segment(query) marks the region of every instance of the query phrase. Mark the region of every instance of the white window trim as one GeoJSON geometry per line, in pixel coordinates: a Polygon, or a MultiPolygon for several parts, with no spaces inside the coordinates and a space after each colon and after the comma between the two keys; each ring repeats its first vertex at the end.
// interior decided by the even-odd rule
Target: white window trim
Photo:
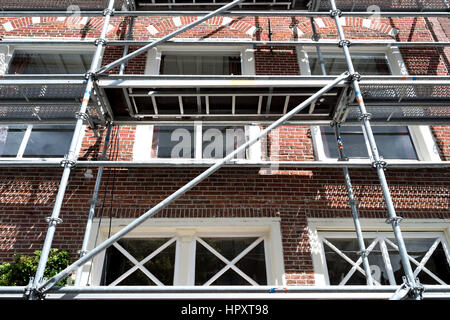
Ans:
{"type": "MultiPolygon", "coordinates": [[[[439,154],[439,149],[430,127],[425,125],[409,125],[408,129],[419,160],[405,160],[414,163],[420,161],[441,161],[439,154]]],[[[370,47],[357,47],[351,49],[352,53],[369,54],[385,54],[390,68],[393,75],[408,75],[407,69],[400,52],[399,48],[394,46],[389,46],[377,48],[370,47]]],[[[325,155],[323,142],[319,126],[310,126],[313,143],[315,156],[317,161],[337,161],[337,158],[329,158],[325,155]]],[[[311,75],[308,56],[308,52],[316,52],[316,48],[311,46],[299,46],[297,49],[297,56],[301,74],[304,75],[311,75]]],[[[322,47],[322,53],[337,52],[341,49],[322,47]]],[[[395,163],[396,159],[389,159],[395,163]]],[[[355,158],[348,161],[357,161],[355,158]]],[[[345,140],[344,145],[345,148],[345,140]]]]}
{"type": "Polygon", "coordinates": [[[147,54],[145,74],[155,75],[159,74],[162,52],[177,52],[181,51],[200,52],[241,52],[241,59],[242,75],[255,75],[255,62],[253,46],[249,45],[223,46],[199,46],[179,45],[174,46],[160,46],[150,49],[147,54]]]}
{"type": "MultiPolygon", "coordinates": [[[[93,54],[95,50],[90,46],[55,46],[50,47],[48,46],[40,46],[18,45],[0,45],[0,75],[4,74],[8,71],[9,65],[15,51],[19,50],[22,51],[26,51],[30,53],[45,52],[54,53],[55,51],[64,52],[72,52],[76,51],[81,53],[85,53],[91,50],[93,54]]],[[[22,158],[23,152],[31,132],[33,125],[28,125],[23,140],[16,157],[0,157],[0,160],[20,160],[24,159],[28,161],[43,160],[49,159],[56,160],[61,160],[65,157],[56,157],[34,158],[29,157],[25,158],[22,158]]],[[[86,125],[83,125],[81,134],[75,151],[77,155],[80,152],[86,129],[86,125]]],[[[5,124],[6,126],[15,124],[5,124]]],[[[31,39],[37,39],[35,38],[28,38],[31,39]]],[[[75,118],[74,120],[74,126],[75,124],[75,118]]],[[[35,124],[39,126],[39,123],[35,124]]],[[[26,38],[20,38],[23,39],[28,39],[26,38]]]]}
{"type": "MultiPolygon", "coordinates": [[[[191,218],[187,219],[179,218],[162,218],[160,219],[149,219],[125,236],[125,238],[150,238],[165,237],[170,238],[175,237],[177,241],[176,245],[175,270],[174,285],[194,285],[195,259],[195,253],[196,237],[230,237],[247,236],[264,237],[267,279],[268,285],[280,286],[286,284],[281,236],[280,218],[191,218]]],[[[105,250],[84,266],[81,284],[85,284],[89,281],[89,285],[99,285],[102,273],[105,250]],[[89,269],[92,265],[92,273],[89,277],[89,269]]],[[[108,238],[109,226],[109,221],[94,219],[92,230],[99,230],[97,241],[97,234],[91,233],[89,241],[88,250],[92,250],[95,242],[99,244],[108,238]]],[[[121,218],[112,220],[111,234],[116,233],[133,220],[121,218]]]]}
{"type": "MultiPolygon", "coordinates": [[[[166,46],[162,45],[148,50],[145,70],[145,74],[158,75],[160,70],[161,56],[163,52],[177,52],[181,51],[200,52],[241,52],[242,75],[255,75],[255,62],[253,46],[249,45],[223,46],[196,46],[182,45],[166,46]]],[[[181,159],[151,158],[153,133],[154,125],[137,125],[136,128],[135,140],[133,148],[133,161],[139,161],[158,160],[159,162],[180,163],[179,164],[203,161],[216,161],[219,159],[202,159],[201,154],[201,148],[197,148],[201,141],[201,135],[196,134],[195,145],[195,159],[189,159],[183,158],[181,159]]],[[[247,155],[246,159],[238,159],[241,161],[260,162],[262,157],[261,146],[261,142],[258,141],[247,149],[247,155]]],[[[246,138],[251,139],[260,133],[260,127],[257,125],[250,124],[244,126],[246,138]]],[[[196,132],[201,132],[201,128],[202,122],[198,121],[193,124],[186,123],[186,125],[194,125],[196,132]]],[[[222,125],[228,125],[225,121],[222,125]]]]}
{"type": "MultiPolygon", "coordinates": [[[[325,258],[322,237],[324,235],[335,237],[350,235],[356,238],[353,219],[349,218],[337,218],[333,219],[327,218],[310,218],[307,220],[308,228],[307,226],[313,264],[315,281],[315,286],[322,286],[329,285],[327,266],[325,258]]],[[[443,249],[447,250],[450,243],[450,219],[409,219],[402,221],[401,225],[404,236],[424,237],[428,235],[440,236],[448,246],[443,249]]],[[[383,221],[363,217],[360,221],[364,239],[379,233],[390,233],[394,237],[392,227],[383,221]]]]}
{"type": "MultiPolygon", "coordinates": [[[[203,126],[202,122],[196,122],[193,124],[185,124],[194,126],[194,150],[195,158],[151,158],[152,151],[153,133],[154,125],[137,125],[136,128],[135,141],[133,147],[133,160],[136,161],[157,160],[162,162],[177,163],[197,162],[202,161],[217,161],[217,159],[202,158],[202,126],[203,126]]],[[[247,149],[245,159],[239,159],[240,162],[244,161],[253,162],[261,161],[261,143],[259,140],[247,149]]],[[[250,140],[257,136],[260,132],[260,127],[257,125],[245,125],[244,128],[246,141],[250,140]]],[[[225,123],[220,125],[227,125],[225,123]]],[[[204,124],[209,126],[211,124],[204,124]]]]}
{"type": "MultiPolygon", "coordinates": [[[[42,157],[44,158],[36,157],[22,157],[25,150],[29,140],[33,126],[34,125],[27,125],[27,127],[16,157],[0,157],[0,161],[21,160],[34,161],[57,160],[63,160],[65,155],[58,157],[42,157]]],[[[81,150],[83,141],[86,131],[86,125],[82,125],[82,130],[75,149],[75,153],[78,154],[81,150]]],[[[11,126],[16,125],[7,123],[3,126],[11,126]]],[[[34,124],[39,126],[39,123],[34,124]]],[[[59,125],[56,122],[55,125],[59,125]]],[[[75,126],[75,122],[73,125],[75,126]]],[[[65,125],[67,124],[62,124],[65,125]]]]}

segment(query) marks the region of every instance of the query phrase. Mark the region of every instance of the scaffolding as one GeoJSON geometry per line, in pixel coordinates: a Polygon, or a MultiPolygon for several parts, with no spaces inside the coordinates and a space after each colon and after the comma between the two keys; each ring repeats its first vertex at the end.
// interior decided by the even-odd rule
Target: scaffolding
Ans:
{"type": "MultiPolygon", "coordinates": [[[[362,293],[369,293],[392,299],[421,299],[428,294],[449,298],[450,286],[422,286],[414,275],[400,227],[401,218],[396,214],[385,174],[386,168],[450,168],[450,161],[391,162],[380,157],[372,129],[373,125],[423,124],[435,125],[448,124],[450,119],[450,76],[361,76],[354,67],[349,46],[446,47],[448,42],[415,42],[350,40],[345,37],[341,17],[370,17],[374,13],[365,11],[370,1],[335,0],[291,1],[257,1],[253,0],[217,1],[152,1],[113,0],[97,1],[70,1],[81,9],[80,17],[103,17],[103,27],[99,38],[95,40],[37,39],[33,40],[1,39],[3,45],[89,45],[96,48],[89,71],[85,74],[47,75],[3,75],[0,81],[1,123],[72,123],[76,117],[76,125],[68,153],[63,161],[32,161],[22,160],[0,161],[0,167],[64,167],[51,216],[47,220],[49,224],[36,274],[27,287],[0,287],[0,298],[15,297],[33,299],[96,297],[113,297],[137,294],[148,298],[157,297],[179,298],[186,294],[197,296],[207,293],[222,297],[250,294],[254,297],[279,298],[278,294],[287,293],[294,297],[357,297],[362,293]],[[226,287],[128,287],[81,286],[81,272],[83,265],[218,170],[226,166],[260,167],[273,164],[281,168],[342,168],[366,279],[368,286],[288,287],[226,287]],[[194,119],[214,124],[222,122],[245,123],[252,121],[268,125],[265,129],[220,160],[184,163],[188,167],[208,167],[205,171],[92,250],[87,252],[87,242],[91,231],[103,170],[107,167],[169,167],[177,164],[160,160],[150,161],[109,161],[104,159],[109,143],[112,126],[127,124],[159,124],[188,122],[194,119]],[[125,66],[129,60],[163,43],[167,45],[247,45],[267,47],[276,46],[310,45],[316,47],[321,67],[324,72],[321,46],[339,47],[343,51],[348,70],[339,76],[302,76],[158,76],[124,74],[125,66]],[[390,224],[397,242],[405,275],[403,286],[375,286],[371,275],[355,198],[348,168],[374,168],[377,173],[388,212],[386,223],[390,224]],[[75,165],[79,167],[99,167],[79,259],[51,279],[44,279],[43,275],[57,226],[62,221],[59,217],[70,174],[75,165]],[[339,156],[339,162],[278,161],[244,162],[233,159],[236,155],[262,139],[281,124],[300,125],[330,125],[334,128],[339,156]],[[263,16],[310,17],[315,36],[313,40],[283,41],[242,41],[174,40],[176,36],[215,16],[263,16]],[[196,20],[163,37],[148,42],[131,40],[133,18],[146,16],[198,16],[196,20]],[[102,157],[97,161],[79,161],[76,149],[85,123],[93,129],[98,125],[108,126],[102,157]],[[340,126],[361,124],[368,149],[369,160],[347,162],[340,133],[340,126]],[[109,41],[106,36],[111,16],[130,17],[127,40],[109,41]],[[338,32],[338,40],[322,40],[317,37],[313,17],[332,17],[338,32]],[[229,110],[216,113],[183,102],[186,96],[209,105],[209,101],[224,96],[233,98],[229,110]],[[106,46],[124,47],[122,57],[104,66],[99,66],[106,46]],[[59,281],[71,275],[75,270],[76,274],[75,286],[57,287],[59,281]],[[178,101],[172,109],[160,108],[169,99],[178,101]],[[252,103],[239,103],[239,111],[236,102],[243,97],[253,97],[252,103]],[[106,74],[115,67],[120,67],[120,74],[106,74]],[[278,97],[282,107],[271,102],[271,97],[278,97]],[[151,104],[145,108],[142,101],[150,98],[151,104]],[[130,46],[142,47],[130,53],[130,46]],[[321,98],[321,105],[315,104],[321,98]]],[[[55,5],[30,0],[19,3],[0,1],[0,17],[63,17],[71,14],[65,1],[54,1],[55,5]]],[[[450,17],[449,4],[446,0],[433,0],[395,7],[391,1],[377,1],[383,11],[377,12],[379,17],[450,17]]]]}

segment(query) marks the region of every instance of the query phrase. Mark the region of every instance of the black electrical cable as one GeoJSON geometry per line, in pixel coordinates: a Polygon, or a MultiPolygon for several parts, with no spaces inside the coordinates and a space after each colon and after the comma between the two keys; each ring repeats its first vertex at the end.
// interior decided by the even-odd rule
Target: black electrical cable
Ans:
{"type": "MultiPolygon", "coordinates": [[[[108,171],[108,176],[103,193],[102,203],[99,209],[98,214],[99,218],[99,222],[97,226],[96,239],[95,237],[94,247],[96,247],[98,240],[99,233],[102,220],[105,206],[107,193],[111,182],[111,171],[108,171]]],[[[110,137],[110,145],[107,147],[110,148],[113,143],[113,149],[110,154],[112,159],[117,159],[119,147],[119,134],[120,128],[118,125],[114,137],[110,137]]],[[[89,270],[87,282],[88,282],[92,271],[92,263],[89,270]]],[[[111,213],[110,216],[109,236],[111,232],[111,213]]],[[[105,259],[105,268],[108,264],[108,259],[105,259]]],[[[115,179],[115,174],[113,178],[113,184],[115,179]]]]}

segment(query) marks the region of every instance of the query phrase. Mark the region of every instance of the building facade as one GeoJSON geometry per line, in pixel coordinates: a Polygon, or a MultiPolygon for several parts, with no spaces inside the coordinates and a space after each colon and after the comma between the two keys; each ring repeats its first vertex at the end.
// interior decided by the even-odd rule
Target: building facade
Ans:
{"type": "MultiPolygon", "coordinates": [[[[90,103],[106,98],[116,118],[98,117],[93,126],[86,120],[76,148],[79,163],[72,167],[51,247],[70,251],[72,262],[79,258],[90,210],[95,212],[87,242],[87,253],[202,173],[210,166],[262,132],[272,122],[321,89],[306,78],[335,77],[348,70],[334,16],[290,16],[268,15],[218,15],[151,49],[106,72],[116,78],[95,78],[99,87],[90,103]],[[103,168],[97,198],[94,193],[99,167],[86,164],[98,161],[117,162],[103,168]],[[298,92],[281,82],[294,81],[303,89],[298,92]],[[267,81],[255,88],[248,81],[267,81]],[[324,43],[318,51],[311,39],[324,43]],[[124,80],[123,86],[112,82],[124,80]]],[[[85,264],[77,286],[215,286],[347,286],[367,284],[341,159],[344,151],[362,229],[368,262],[375,286],[402,286],[404,267],[388,216],[385,198],[376,168],[372,168],[363,129],[350,109],[340,126],[343,149],[338,149],[329,106],[337,103],[341,91],[330,91],[302,112],[302,116],[278,127],[232,159],[228,163],[85,264]]],[[[450,128],[448,124],[448,82],[450,52],[447,47],[423,42],[449,42],[449,16],[380,16],[372,15],[342,15],[339,19],[346,38],[357,44],[349,47],[355,70],[361,74],[361,86],[366,76],[379,77],[379,87],[365,90],[367,101],[378,94],[401,96],[393,102],[372,102],[373,133],[382,159],[388,163],[384,171],[397,216],[404,218],[400,225],[413,272],[422,285],[450,285],[450,172],[450,128]],[[418,86],[400,87],[389,82],[391,76],[407,79],[434,76],[443,81],[440,87],[418,86]],[[430,117],[433,112],[444,119],[439,122],[430,117]]],[[[67,86],[63,94],[44,83],[29,89],[5,82],[0,88],[4,124],[0,123],[0,161],[16,163],[3,166],[0,175],[0,262],[11,262],[16,254],[29,254],[41,249],[48,232],[49,220],[61,182],[62,166],[47,164],[61,162],[68,153],[76,121],[67,121],[63,103],[53,119],[42,105],[58,105],[58,93],[67,105],[81,102],[83,94],[67,86]],[[33,121],[22,120],[20,112],[30,112],[23,102],[13,104],[15,98],[38,99],[51,91],[50,101],[32,104],[33,121]],[[36,161],[41,165],[20,164],[36,161]]],[[[105,16],[85,16],[74,10],[70,16],[0,16],[0,68],[6,82],[9,75],[56,74],[84,74],[89,71],[103,28],[105,16]],[[80,45],[69,41],[82,40],[80,45]]],[[[102,67],[197,20],[199,15],[169,15],[123,16],[117,13],[124,8],[116,5],[116,14],[108,21],[102,67]],[[128,46],[113,43],[130,39],[128,46]]],[[[298,3],[286,11],[308,12],[307,1],[298,3]]],[[[394,8],[399,12],[420,10],[407,2],[394,8]]],[[[445,2],[435,1],[429,11],[446,12],[445,2]]],[[[391,12],[394,5],[375,2],[382,11],[391,12]]],[[[135,10],[156,10],[136,3],[135,10]]],[[[96,12],[108,5],[99,1],[96,12]]],[[[40,10],[31,3],[25,9],[40,10]]],[[[363,14],[370,4],[361,4],[363,14]]],[[[91,114],[99,110],[89,105],[91,114]]],[[[254,8],[243,5],[235,10],[254,8]]]]}

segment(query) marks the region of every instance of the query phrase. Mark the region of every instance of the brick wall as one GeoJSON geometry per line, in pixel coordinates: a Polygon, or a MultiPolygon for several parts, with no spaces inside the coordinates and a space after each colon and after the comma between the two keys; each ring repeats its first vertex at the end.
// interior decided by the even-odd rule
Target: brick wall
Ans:
{"type": "MultiPolygon", "coordinates": [[[[348,199],[341,170],[326,169],[306,171],[294,177],[282,175],[260,175],[257,169],[239,169],[223,168],[159,213],[154,218],[178,217],[183,218],[224,217],[280,217],[286,271],[289,284],[310,284],[313,276],[306,222],[307,217],[333,218],[338,217],[352,217],[346,203],[348,199]]],[[[62,170],[44,169],[37,173],[32,169],[13,169],[0,175],[0,215],[1,240],[0,261],[10,261],[12,253],[22,252],[29,253],[41,247],[45,235],[47,224],[43,219],[50,214],[62,170]]],[[[103,214],[103,219],[116,218],[134,218],[139,216],[200,173],[202,169],[170,169],[157,168],[153,169],[105,169],[99,198],[102,204],[97,207],[97,217],[103,214]]],[[[398,215],[408,218],[450,218],[449,185],[450,173],[444,170],[422,170],[410,171],[388,170],[387,175],[398,215]]],[[[95,179],[85,177],[86,169],[78,168],[72,173],[61,213],[63,223],[58,225],[53,246],[70,249],[73,258],[80,248],[95,179]]],[[[356,198],[360,200],[359,210],[361,217],[384,219],[386,214],[380,186],[374,170],[350,170],[356,198]]]]}
{"type": "MultiPolygon", "coordinates": [[[[306,222],[307,217],[352,217],[346,203],[348,199],[341,170],[334,169],[284,171],[279,174],[262,174],[258,169],[228,168],[222,169],[158,214],[156,218],[163,217],[280,217],[286,273],[289,285],[313,284],[313,274],[306,222]]],[[[0,261],[11,261],[13,253],[28,253],[41,248],[48,224],[43,219],[51,214],[61,175],[61,169],[11,169],[0,172],[0,261]]],[[[173,169],[156,168],[152,169],[105,169],[100,196],[103,205],[98,206],[97,215],[127,218],[137,217],[201,172],[201,169],[179,168],[173,169]]],[[[405,171],[388,169],[386,173],[398,214],[407,218],[450,218],[449,184],[450,178],[448,170],[423,170],[405,171]]],[[[269,40],[269,32],[273,41],[310,39],[312,35],[310,19],[273,17],[265,17],[242,17],[229,20],[215,18],[183,35],[183,39],[200,37],[269,40]]],[[[63,221],[57,228],[54,246],[70,249],[73,260],[80,247],[95,181],[96,169],[92,170],[93,178],[82,168],[76,168],[71,176],[61,214],[63,221]]],[[[377,23],[360,18],[345,18],[344,28],[348,38],[369,39],[395,39],[405,41],[433,41],[437,36],[440,41],[446,35],[446,21],[430,20],[432,25],[441,25],[435,36],[430,30],[430,22],[424,19],[404,18],[382,18],[377,23]]],[[[0,18],[0,38],[29,37],[70,37],[86,39],[99,37],[101,18],[81,19],[78,24],[66,19],[50,18],[35,19],[27,18],[0,18]]],[[[308,126],[283,126],[268,137],[268,156],[286,161],[314,160],[314,154],[308,126]]],[[[350,170],[356,196],[360,203],[360,213],[362,217],[386,219],[385,207],[376,173],[370,170],[350,170]]],[[[272,75],[299,74],[295,47],[255,47],[256,72],[260,75],[272,75]]],[[[410,48],[401,50],[410,74],[448,74],[448,52],[433,49],[410,48]]],[[[171,17],[145,17],[136,19],[133,40],[147,40],[164,35],[193,20],[187,17],[176,21],[171,17]]],[[[135,126],[122,126],[113,130],[112,141],[107,156],[110,160],[132,160],[135,126]]],[[[99,138],[87,129],[79,159],[98,159],[102,149],[105,130],[101,128],[99,138]]],[[[433,130],[444,161],[450,159],[450,130],[445,126],[434,126],[433,130]]],[[[332,19],[322,18],[314,20],[323,39],[337,39],[337,34],[332,19]]],[[[108,39],[124,39],[128,19],[113,17],[108,39]]],[[[130,60],[126,72],[136,74],[143,73],[146,55],[130,60]]],[[[122,55],[122,47],[108,47],[102,64],[107,64],[122,55]]]]}

